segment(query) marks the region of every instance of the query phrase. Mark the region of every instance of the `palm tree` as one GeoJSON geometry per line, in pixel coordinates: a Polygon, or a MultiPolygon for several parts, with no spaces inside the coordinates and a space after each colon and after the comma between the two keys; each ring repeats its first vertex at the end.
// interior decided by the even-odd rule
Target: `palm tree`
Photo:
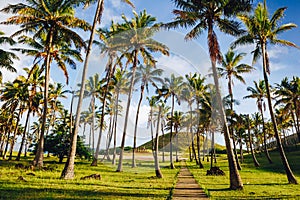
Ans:
{"type": "MultiPolygon", "coordinates": [[[[0,67],[3,68],[4,68],[12,72],[16,72],[16,70],[13,66],[13,60],[15,59],[19,59],[14,53],[3,50],[5,49],[0,49],[0,67]]],[[[15,43],[15,42],[12,38],[3,36],[5,35],[1,30],[0,32],[0,45],[6,44],[6,43],[10,45],[14,45],[15,43]]],[[[0,70],[0,82],[2,82],[2,74],[0,70]]]]}
{"type": "Polygon", "coordinates": [[[279,34],[296,27],[296,25],[292,23],[284,24],[279,26],[279,22],[284,15],[285,7],[277,9],[270,18],[266,4],[266,0],[264,0],[264,3],[259,3],[251,16],[251,14],[241,14],[239,17],[241,21],[245,24],[247,30],[243,36],[242,36],[233,43],[233,46],[239,45],[252,44],[257,44],[254,52],[253,60],[256,61],[259,56],[262,56],[263,64],[263,74],[266,87],[267,97],[269,110],[277,143],[281,158],[289,183],[293,184],[297,184],[297,181],[290,167],[283,148],[279,134],[271,100],[271,95],[269,82],[268,75],[270,72],[269,60],[267,50],[267,43],[272,44],[278,44],[286,46],[297,47],[294,43],[281,39],[276,38],[279,34]]]}
{"type": "MultiPolygon", "coordinates": [[[[192,89],[191,85],[188,84],[188,88],[187,86],[182,92],[182,99],[187,102],[189,109],[189,116],[185,119],[187,120],[186,123],[188,123],[187,126],[188,137],[188,141],[189,147],[188,146],[189,151],[189,155],[190,161],[194,161],[193,160],[192,154],[191,147],[194,149],[194,135],[192,125],[193,127],[193,110],[192,106],[195,100],[194,95],[193,89],[192,89]],[[191,134],[191,138],[190,140],[190,136],[191,134]]],[[[189,76],[187,74],[186,76],[187,80],[189,76]]],[[[194,157],[196,157],[195,154],[194,157]]],[[[192,151],[194,152],[196,151],[192,151]]],[[[191,78],[191,75],[190,76],[191,78]]]]}
{"type": "MultiPolygon", "coordinates": [[[[82,75],[81,80],[81,84],[78,103],[76,113],[74,125],[73,136],[71,139],[71,142],[70,149],[67,161],[61,175],[62,180],[63,179],[73,179],[74,175],[74,165],[76,152],[77,140],[78,130],[79,128],[80,114],[83,100],[86,78],[88,70],[88,65],[90,57],[92,46],[94,40],[94,36],[96,31],[96,27],[98,23],[100,24],[104,8],[104,0],[95,0],[87,1],[79,0],[79,2],[84,3],[87,5],[92,2],[97,2],[96,10],[95,13],[92,26],[88,44],[87,47],[84,63],[82,75]]],[[[125,2],[133,7],[134,7],[130,0],[120,0],[124,2],[125,2]]]]}
{"type": "Polygon", "coordinates": [[[251,135],[251,128],[252,128],[254,124],[254,120],[250,118],[249,114],[244,116],[243,116],[246,123],[245,124],[248,134],[248,140],[249,144],[252,157],[253,161],[255,167],[259,167],[260,165],[256,158],[255,153],[253,149],[253,139],[251,135]]]}
{"type": "Polygon", "coordinates": [[[128,91],[129,85],[130,84],[128,79],[126,77],[126,71],[122,71],[119,69],[117,69],[116,72],[113,77],[113,93],[114,95],[112,99],[114,99],[114,123],[114,129],[113,133],[114,141],[113,153],[112,164],[115,165],[116,163],[116,150],[117,134],[116,136],[117,126],[118,116],[122,108],[119,103],[119,98],[120,94],[126,94],[130,91],[128,91]]]}
{"type": "Polygon", "coordinates": [[[179,129],[181,128],[184,118],[183,113],[178,111],[175,111],[172,120],[171,118],[174,127],[176,140],[176,162],[180,161],[179,160],[178,155],[178,150],[179,146],[178,139],[179,129]]]}
{"type": "Polygon", "coordinates": [[[224,126],[224,134],[228,158],[230,173],[230,189],[242,189],[243,187],[242,181],[238,171],[233,152],[231,147],[229,130],[228,129],[225,112],[222,104],[221,93],[219,87],[219,83],[216,65],[217,61],[221,62],[221,54],[217,36],[214,30],[216,26],[223,32],[228,34],[235,35],[242,33],[239,29],[238,23],[229,19],[231,17],[242,11],[249,10],[251,7],[250,0],[230,0],[226,1],[220,0],[212,1],[206,0],[202,1],[196,0],[174,0],[175,6],[179,8],[179,9],[172,10],[176,17],[174,21],[164,25],[168,28],[184,27],[182,28],[192,27],[192,30],[186,34],[185,39],[192,39],[196,38],[206,30],[208,35],[207,37],[209,53],[211,60],[213,74],[219,108],[220,108],[221,116],[224,126]]]}
{"type": "Polygon", "coordinates": [[[276,89],[275,93],[277,96],[276,98],[277,100],[274,106],[282,104],[286,113],[289,112],[292,119],[293,120],[295,129],[298,136],[298,140],[300,141],[300,105],[299,101],[300,97],[300,78],[294,76],[292,80],[290,82],[287,77],[282,80],[281,83],[276,85],[276,89]]]}
{"type": "Polygon", "coordinates": [[[255,88],[251,87],[247,87],[247,91],[251,92],[251,94],[244,97],[245,98],[255,98],[257,99],[256,104],[257,102],[257,106],[261,114],[262,118],[262,124],[264,140],[264,150],[266,154],[266,156],[270,164],[272,164],[272,160],[271,159],[268,151],[267,144],[266,140],[267,140],[265,128],[264,115],[264,111],[266,107],[264,101],[265,96],[266,98],[266,86],[264,81],[261,80],[257,83],[258,82],[254,81],[255,88]]]}
{"type": "MultiPolygon", "coordinates": [[[[170,96],[171,98],[171,112],[170,117],[172,120],[174,113],[175,101],[175,99],[179,105],[180,103],[180,101],[181,93],[186,85],[185,81],[184,83],[183,81],[183,77],[181,76],[176,77],[174,74],[171,74],[171,77],[169,78],[166,77],[164,80],[164,84],[163,84],[162,88],[157,90],[159,97],[163,97],[165,98],[165,102],[170,96]]],[[[171,119],[170,124],[170,136],[169,140],[170,148],[170,165],[171,169],[175,169],[175,167],[173,161],[173,123],[171,119]]]]}
{"type": "MultiPolygon", "coordinates": [[[[194,98],[196,102],[197,108],[197,118],[196,133],[197,141],[198,159],[196,159],[196,163],[200,165],[198,166],[203,169],[203,165],[201,161],[200,148],[200,141],[201,123],[202,125],[202,132],[208,124],[209,126],[209,116],[207,115],[211,109],[210,110],[210,105],[208,99],[208,85],[204,84],[206,78],[202,78],[200,74],[195,73],[195,74],[186,75],[186,80],[187,78],[188,83],[192,90],[194,94],[194,98]],[[200,107],[201,105],[202,109],[200,107]]],[[[194,136],[193,134],[192,141],[192,148],[194,146],[193,141],[194,143],[194,136]]],[[[193,151],[195,151],[194,148],[193,151]]]]}
{"type": "Polygon", "coordinates": [[[96,151],[95,150],[95,145],[94,147],[95,141],[94,142],[95,134],[95,112],[96,112],[95,108],[96,98],[100,98],[101,87],[103,82],[104,81],[100,80],[99,74],[96,73],[87,80],[85,86],[85,97],[91,97],[90,103],[91,113],[92,114],[91,119],[91,124],[92,142],[92,152],[96,151]]]}
{"type": "Polygon", "coordinates": [[[29,121],[30,115],[31,113],[35,114],[38,111],[42,97],[42,90],[41,88],[44,81],[44,76],[42,76],[42,72],[38,65],[34,65],[32,69],[24,68],[27,74],[27,78],[24,76],[19,76],[19,78],[28,88],[29,92],[26,105],[27,109],[28,109],[27,114],[25,121],[24,130],[22,135],[22,139],[18,154],[16,158],[16,160],[20,160],[20,158],[22,151],[23,147],[25,144],[26,135],[27,131],[27,127],[29,127],[29,121]]]}
{"type": "Polygon", "coordinates": [[[160,113],[160,124],[162,135],[162,162],[165,162],[165,135],[164,130],[167,122],[167,116],[170,111],[171,107],[167,106],[164,102],[160,100],[158,104],[160,111],[159,109],[157,113],[157,111],[152,114],[154,115],[156,120],[158,120],[158,116],[160,113]]]}
{"type": "MultiPolygon", "coordinates": [[[[231,114],[234,112],[233,111],[233,100],[234,102],[233,93],[233,89],[232,89],[234,84],[233,79],[235,79],[245,84],[245,81],[241,74],[248,73],[249,73],[254,69],[252,66],[245,64],[240,64],[240,62],[246,54],[242,53],[236,54],[232,49],[228,49],[230,50],[223,56],[221,65],[222,66],[217,68],[219,73],[221,77],[225,77],[228,81],[228,90],[230,98],[230,104],[231,114]]],[[[233,135],[233,126],[230,126],[229,129],[233,142],[235,155],[238,169],[240,170],[241,169],[240,165],[238,161],[235,144],[235,141],[233,135]]],[[[231,121],[233,117],[232,115],[231,115],[231,121]]]]}
{"type": "Polygon", "coordinates": [[[117,30],[121,34],[118,37],[121,46],[127,49],[125,54],[128,60],[128,62],[132,62],[132,72],[131,80],[127,102],[124,124],[122,140],[121,145],[121,149],[117,171],[118,172],[122,171],[123,156],[128,122],[129,111],[133,89],[137,66],[139,62],[139,53],[143,60],[146,65],[155,66],[155,60],[151,53],[154,52],[159,52],[165,55],[169,55],[168,48],[164,45],[152,39],[154,33],[158,31],[159,26],[153,23],[156,21],[155,17],[148,15],[145,10],[138,14],[134,12],[134,18],[130,21],[123,15],[124,24],[119,24],[117,30]]]}
{"type": "Polygon", "coordinates": [[[15,36],[25,33],[32,33],[34,38],[40,38],[45,45],[42,57],[43,57],[43,66],[45,70],[44,99],[44,106],[41,131],[38,149],[33,164],[39,167],[43,167],[43,159],[44,137],[48,103],[48,95],[50,75],[50,66],[55,54],[58,46],[58,50],[61,44],[70,46],[74,44],[77,49],[85,46],[83,39],[75,32],[70,29],[75,28],[80,28],[86,31],[90,26],[85,21],[75,17],[74,7],[80,3],[78,0],[64,1],[56,1],[42,0],[38,1],[26,0],[25,3],[21,3],[7,6],[0,11],[14,14],[16,15],[8,19],[4,24],[10,24],[21,25],[21,29],[12,35],[15,36]]]}
{"type": "MultiPolygon", "coordinates": [[[[140,96],[137,109],[136,116],[134,131],[133,153],[132,158],[132,167],[136,167],[135,157],[136,147],[136,140],[138,123],[140,107],[143,99],[144,92],[145,88],[148,93],[149,93],[149,84],[150,84],[157,88],[157,82],[162,84],[163,83],[163,79],[159,77],[162,75],[163,71],[162,69],[155,69],[150,65],[145,65],[147,66],[139,65],[141,66],[137,67],[135,83],[141,82],[140,83],[140,96]]],[[[133,74],[129,73],[130,77],[133,74]]]]}

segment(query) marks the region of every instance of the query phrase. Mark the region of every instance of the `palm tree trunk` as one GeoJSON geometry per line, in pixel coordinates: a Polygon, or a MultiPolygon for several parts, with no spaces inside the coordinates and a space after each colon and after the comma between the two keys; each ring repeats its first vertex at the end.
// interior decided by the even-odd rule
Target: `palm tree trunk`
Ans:
{"type": "MultiPolygon", "coordinates": [[[[92,154],[95,158],[95,97],[93,93],[92,95],[91,103],[92,109],[92,119],[91,126],[92,142],[92,154]]],[[[101,131],[101,126],[100,129],[101,131]]]]}
{"type": "Polygon", "coordinates": [[[210,168],[214,167],[213,166],[214,151],[215,147],[214,149],[215,143],[214,133],[215,132],[211,131],[211,155],[210,168]]]}
{"type": "Polygon", "coordinates": [[[212,22],[209,23],[208,32],[208,43],[212,67],[214,81],[216,89],[216,95],[217,101],[221,116],[222,123],[224,124],[224,136],[226,147],[227,152],[228,160],[230,175],[230,189],[236,190],[241,189],[243,189],[243,185],[239,172],[238,173],[237,163],[234,157],[234,154],[231,147],[230,136],[229,130],[227,124],[226,116],[222,102],[221,94],[220,90],[219,85],[218,75],[216,67],[216,55],[214,51],[214,47],[218,46],[217,39],[214,32],[213,31],[213,26],[212,22]]]}
{"type": "Polygon", "coordinates": [[[113,153],[112,164],[115,165],[116,163],[116,146],[117,138],[116,131],[117,127],[118,111],[119,94],[119,93],[118,91],[117,94],[115,104],[116,108],[115,112],[114,129],[114,134],[113,132],[114,142],[113,153]]]}
{"type": "Polygon", "coordinates": [[[171,169],[175,169],[175,167],[173,161],[173,138],[172,140],[173,136],[173,122],[174,106],[174,95],[172,95],[172,101],[171,116],[170,131],[170,136],[169,140],[170,144],[170,167],[171,169]]]}
{"type": "Polygon", "coordinates": [[[31,111],[30,107],[27,113],[26,119],[24,127],[24,131],[23,131],[21,144],[20,146],[16,160],[17,161],[21,160],[20,159],[21,154],[22,152],[26,137],[26,132],[28,131],[26,131],[28,124],[30,116],[31,111]]]}
{"type": "Polygon", "coordinates": [[[271,97],[268,79],[267,72],[266,53],[266,45],[263,41],[261,44],[262,53],[263,57],[263,72],[264,80],[266,85],[267,95],[268,105],[271,118],[276,139],[278,148],[282,162],[283,165],[288,179],[288,182],[291,184],[298,184],[298,183],[290,167],[283,148],[282,145],[277,126],[277,124],[273,110],[272,102],[271,101],[271,97]]]}
{"type": "MultiPolygon", "coordinates": [[[[189,130],[189,135],[191,135],[191,137],[192,141],[189,141],[189,157],[191,162],[193,161],[192,154],[192,150],[190,149],[194,147],[192,147],[193,142],[191,142],[195,139],[193,137],[192,122],[192,116],[193,118],[192,111],[192,106],[190,102],[189,106],[190,114],[190,119],[189,128],[188,132],[189,130]]],[[[190,136],[187,137],[190,138],[190,136]]]]}
{"type": "Polygon", "coordinates": [[[135,157],[136,147],[136,142],[137,132],[137,128],[139,116],[139,114],[141,103],[143,99],[144,88],[144,84],[142,84],[141,87],[140,98],[138,104],[136,115],[135,125],[134,132],[134,141],[133,145],[132,160],[132,168],[136,167],[135,157]]]}
{"type": "Polygon", "coordinates": [[[269,152],[267,146],[267,140],[265,127],[264,116],[262,106],[260,106],[260,109],[259,107],[262,117],[262,123],[263,129],[264,145],[264,150],[269,163],[270,164],[272,164],[273,163],[270,157],[269,152]]]}
{"type": "MultiPolygon", "coordinates": [[[[198,161],[199,167],[200,168],[202,168],[200,169],[204,168],[204,167],[201,161],[201,157],[200,152],[201,152],[200,148],[201,146],[200,141],[201,143],[200,138],[200,122],[201,124],[200,120],[199,111],[198,114],[198,118],[199,120],[197,126],[196,139],[197,137],[197,144],[198,158],[194,158],[198,161]]],[[[197,102],[197,111],[201,110],[200,109],[200,105],[199,107],[200,102],[197,102]]]]}
{"type": "Polygon", "coordinates": [[[159,111],[158,115],[156,131],[155,144],[155,152],[154,156],[155,166],[155,173],[157,178],[163,178],[163,175],[160,169],[158,155],[159,138],[159,129],[161,114],[161,109],[162,109],[160,105],[159,107],[159,111]]]}
{"type": "Polygon", "coordinates": [[[165,142],[164,144],[165,140],[164,128],[164,124],[162,121],[161,125],[162,139],[162,162],[165,162],[165,142]]]}
{"type": "Polygon", "coordinates": [[[178,153],[178,128],[174,128],[177,130],[175,130],[176,138],[176,162],[179,162],[178,153]]]}
{"type": "Polygon", "coordinates": [[[39,140],[38,147],[33,163],[34,166],[39,168],[43,167],[44,151],[44,136],[46,128],[46,124],[48,107],[48,99],[49,89],[50,71],[51,57],[50,52],[53,45],[52,46],[53,40],[53,30],[50,30],[49,41],[47,49],[47,55],[45,65],[45,77],[44,96],[44,102],[43,109],[42,122],[40,136],[39,140]]]}
{"type": "Polygon", "coordinates": [[[5,144],[4,139],[4,133],[2,137],[3,138],[0,143],[0,157],[4,156],[3,155],[4,147],[4,142],[5,144]]]}
{"type": "Polygon", "coordinates": [[[83,98],[85,86],[86,75],[88,71],[88,63],[91,51],[93,40],[94,42],[94,35],[96,31],[96,25],[98,21],[99,23],[99,16],[101,16],[102,6],[103,0],[98,0],[97,7],[93,22],[93,26],[91,32],[87,49],[86,54],[83,70],[81,84],[80,92],[77,109],[76,114],[74,127],[74,131],[71,138],[71,142],[70,149],[67,161],[61,175],[62,180],[63,179],[73,179],[74,175],[74,165],[76,152],[77,138],[79,126],[81,109],[82,105],[83,98]]]}
{"type": "Polygon", "coordinates": [[[123,171],[122,170],[123,157],[125,144],[127,128],[129,112],[130,105],[131,103],[131,99],[134,87],[135,74],[137,65],[137,50],[134,50],[134,59],[133,63],[132,72],[131,82],[130,84],[128,97],[127,101],[127,105],[125,117],[124,124],[123,134],[121,144],[121,151],[120,153],[118,167],[116,171],[119,172],[123,171]]]}
{"type": "MultiPolygon", "coordinates": [[[[233,150],[235,157],[235,158],[237,165],[238,170],[241,170],[241,167],[239,162],[236,148],[236,144],[235,140],[234,133],[233,125],[230,125],[229,129],[233,144],[233,150]]],[[[232,122],[233,120],[233,101],[234,103],[232,88],[232,83],[231,85],[232,79],[231,81],[231,76],[229,76],[228,82],[228,86],[230,98],[230,106],[231,112],[230,117],[232,122]]]]}
{"type": "Polygon", "coordinates": [[[10,147],[10,154],[8,160],[12,160],[12,156],[13,150],[15,143],[16,136],[18,129],[19,122],[20,120],[20,116],[23,109],[21,107],[18,113],[17,119],[15,127],[13,134],[13,136],[10,147]]]}
{"type": "Polygon", "coordinates": [[[260,165],[256,158],[255,153],[253,149],[252,143],[252,139],[250,129],[250,124],[249,115],[247,116],[248,126],[248,132],[249,144],[250,148],[253,161],[255,167],[259,167],[260,165]]]}

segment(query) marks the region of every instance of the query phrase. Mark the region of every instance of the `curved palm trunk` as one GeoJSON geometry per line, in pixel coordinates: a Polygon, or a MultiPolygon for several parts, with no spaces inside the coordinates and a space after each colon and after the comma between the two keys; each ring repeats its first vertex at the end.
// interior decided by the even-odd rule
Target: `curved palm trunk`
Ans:
{"type": "Polygon", "coordinates": [[[12,156],[13,150],[15,143],[16,136],[17,132],[20,119],[21,115],[20,117],[22,110],[20,107],[20,111],[18,113],[16,125],[14,130],[13,137],[11,143],[10,150],[10,154],[8,160],[12,160],[12,156]]]}
{"type": "Polygon", "coordinates": [[[172,146],[173,141],[172,136],[173,138],[173,122],[172,122],[174,110],[174,95],[172,95],[172,101],[171,116],[171,121],[170,128],[171,126],[170,133],[169,141],[170,143],[170,167],[171,169],[175,169],[175,167],[173,161],[173,144],[172,146]]]}
{"type": "Polygon", "coordinates": [[[96,25],[98,21],[99,23],[99,16],[101,16],[102,6],[103,0],[98,0],[97,7],[93,22],[93,26],[91,32],[87,49],[86,54],[83,70],[81,84],[80,92],[77,109],[76,114],[74,127],[74,131],[71,137],[71,142],[70,149],[67,161],[61,175],[62,180],[63,179],[73,179],[74,175],[74,165],[76,152],[77,138],[79,126],[80,116],[83,98],[85,86],[86,75],[88,71],[88,63],[91,51],[92,45],[94,39],[94,35],[96,31],[96,25]]]}
{"type": "Polygon", "coordinates": [[[140,99],[139,99],[136,115],[135,125],[134,132],[134,141],[133,145],[132,160],[132,166],[133,168],[136,167],[135,155],[136,149],[136,144],[137,128],[139,116],[139,113],[142,100],[143,100],[144,88],[144,84],[142,84],[141,87],[140,99]]]}
{"type": "Polygon", "coordinates": [[[224,124],[224,136],[226,147],[227,152],[228,160],[230,175],[230,189],[236,190],[241,189],[243,189],[243,184],[238,170],[236,161],[234,157],[234,154],[231,147],[230,136],[229,130],[227,124],[226,116],[222,102],[221,94],[220,90],[219,85],[218,75],[216,67],[216,57],[215,50],[214,48],[219,45],[218,44],[217,39],[213,31],[213,26],[212,22],[209,23],[208,32],[208,43],[211,61],[213,74],[214,81],[216,89],[216,95],[217,101],[220,111],[222,123],[224,124]]]}
{"type": "MultiPolygon", "coordinates": [[[[233,145],[233,150],[235,157],[235,158],[237,165],[238,170],[241,170],[241,167],[238,159],[236,147],[236,141],[235,141],[233,125],[232,124],[229,128],[230,134],[232,139],[233,145]]],[[[232,85],[231,82],[232,84],[231,76],[229,76],[228,79],[228,86],[230,98],[230,103],[231,114],[230,116],[232,122],[233,120],[233,102],[234,102],[232,89],[232,85]]]]}
{"type": "Polygon", "coordinates": [[[267,140],[265,127],[264,116],[262,106],[260,106],[260,109],[259,107],[262,117],[262,123],[263,129],[264,145],[264,150],[269,163],[270,164],[272,164],[273,163],[270,157],[269,152],[267,146],[267,140]]]}
{"type": "Polygon", "coordinates": [[[26,117],[26,119],[24,127],[24,131],[23,131],[21,144],[19,149],[18,154],[16,158],[16,161],[19,161],[20,159],[23,148],[25,142],[26,136],[26,131],[28,124],[30,116],[31,111],[30,107],[29,109],[26,117]]]}
{"type": "Polygon", "coordinates": [[[125,115],[124,126],[122,139],[121,146],[121,151],[120,153],[118,167],[116,171],[119,172],[123,171],[122,170],[123,157],[125,144],[127,128],[129,112],[130,105],[131,103],[131,99],[134,87],[135,74],[137,65],[137,50],[134,50],[134,58],[132,70],[131,84],[130,84],[128,97],[127,102],[126,114],[125,115]]]}
{"type": "Polygon", "coordinates": [[[158,155],[159,137],[159,129],[161,114],[161,106],[159,106],[159,111],[158,115],[156,131],[155,144],[154,158],[155,166],[155,173],[157,178],[163,178],[163,175],[160,169],[158,155]]]}
{"type": "Polygon", "coordinates": [[[35,157],[33,161],[33,165],[39,168],[43,167],[44,151],[44,137],[46,126],[47,115],[48,105],[49,83],[50,77],[50,69],[51,57],[50,52],[52,47],[53,39],[53,30],[50,30],[49,37],[49,43],[47,51],[47,56],[45,66],[45,77],[44,96],[43,114],[42,117],[42,123],[38,147],[35,157]]]}
{"type": "Polygon", "coordinates": [[[288,180],[289,183],[292,184],[298,184],[298,183],[290,167],[283,148],[279,134],[277,126],[277,124],[273,110],[269,85],[267,73],[266,53],[266,45],[263,41],[263,43],[261,43],[261,46],[263,58],[263,73],[265,84],[266,84],[267,96],[269,110],[272,122],[276,140],[282,163],[284,167],[288,180]]]}

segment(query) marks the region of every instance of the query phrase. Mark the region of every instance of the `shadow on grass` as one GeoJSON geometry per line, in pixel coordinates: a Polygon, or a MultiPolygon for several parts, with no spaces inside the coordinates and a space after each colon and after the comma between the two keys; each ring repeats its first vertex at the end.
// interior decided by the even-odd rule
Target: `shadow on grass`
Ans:
{"type": "Polygon", "coordinates": [[[99,199],[106,198],[119,199],[123,197],[127,198],[134,197],[138,199],[149,198],[166,198],[166,195],[162,194],[156,194],[140,193],[134,192],[135,190],[131,191],[125,190],[117,190],[113,189],[112,191],[103,191],[87,190],[79,189],[81,190],[64,189],[42,188],[30,188],[0,188],[0,199],[99,199]]]}

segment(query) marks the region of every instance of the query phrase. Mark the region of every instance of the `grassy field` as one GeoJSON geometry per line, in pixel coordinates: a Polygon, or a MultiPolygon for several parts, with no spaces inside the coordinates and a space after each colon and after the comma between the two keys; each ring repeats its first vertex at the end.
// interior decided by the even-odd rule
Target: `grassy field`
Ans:
{"type": "MultiPolygon", "coordinates": [[[[170,193],[176,182],[176,175],[180,169],[172,170],[168,169],[168,162],[161,164],[164,177],[163,179],[156,179],[152,162],[148,161],[138,161],[138,167],[133,169],[130,161],[124,161],[124,172],[115,172],[116,167],[109,164],[100,164],[96,167],[91,167],[89,161],[77,162],[76,167],[76,178],[73,180],[63,180],[59,179],[62,170],[64,165],[55,163],[53,158],[46,158],[45,165],[54,170],[50,171],[34,171],[22,169],[15,169],[15,165],[21,162],[11,161],[0,161],[0,199],[165,199],[169,198],[170,193]],[[81,177],[98,173],[103,178],[100,180],[80,180],[81,177]],[[27,182],[18,180],[18,176],[23,176],[27,182]]],[[[24,160],[23,164],[28,165],[24,160]]]]}
{"type": "MultiPolygon", "coordinates": [[[[174,187],[177,180],[176,176],[180,168],[179,163],[176,163],[177,170],[170,170],[168,161],[161,164],[164,179],[158,179],[154,177],[153,161],[137,160],[138,168],[131,168],[131,160],[124,160],[124,171],[120,173],[115,172],[116,167],[108,163],[100,164],[96,167],[91,167],[89,162],[85,161],[77,162],[76,167],[76,176],[74,180],[63,180],[59,179],[62,169],[64,165],[56,162],[57,158],[45,158],[45,165],[53,171],[45,170],[34,171],[14,168],[17,163],[22,163],[26,166],[32,158],[22,162],[0,160],[0,199],[170,199],[174,187]],[[102,180],[80,180],[80,178],[92,174],[101,174],[102,180]],[[27,181],[18,180],[18,176],[22,176],[27,181]]],[[[287,179],[281,164],[278,153],[275,151],[270,153],[274,164],[268,164],[264,154],[256,156],[262,167],[254,168],[250,154],[246,156],[240,172],[244,185],[244,190],[240,191],[229,191],[229,176],[226,155],[219,155],[217,159],[217,165],[225,172],[226,176],[206,176],[206,171],[209,167],[210,163],[203,161],[205,169],[199,169],[194,163],[186,162],[189,168],[198,182],[204,189],[211,199],[300,199],[300,185],[293,185],[287,184],[287,179]]],[[[292,169],[300,183],[300,147],[290,150],[286,152],[292,169]]],[[[151,156],[145,153],[140,157],[151,156]]]]}
{"type": "MultiPolygon", "coordinates": [[[[284,172],[279,156],[279,152],[271,152],[271,157],[274,163],[269,165],[264,155],[264,154],[256,156],[261,165],[258,169],[254,167],[251,156],[246,156],[244,163],[241,165],[242,169],[240,172],[244,186],[244,190],[240,191],[229,191],[229,176],[228,165],[225,154],[218,157],[216,166],[220,167],[225,172],[226,176],[206,176],[206,170],[209,169],[210,164],[204,161],[205,169],[200,169],[193,163],[187,163],[191,171],[198,182],[204,189],[211,199],[300,199],[300,185],[294,185],[288,184],[287,178],[284,172]]],[[[291,167],[300,184],[300,147],[297,149],[294,150],[286,153],[291,167]]]]}

